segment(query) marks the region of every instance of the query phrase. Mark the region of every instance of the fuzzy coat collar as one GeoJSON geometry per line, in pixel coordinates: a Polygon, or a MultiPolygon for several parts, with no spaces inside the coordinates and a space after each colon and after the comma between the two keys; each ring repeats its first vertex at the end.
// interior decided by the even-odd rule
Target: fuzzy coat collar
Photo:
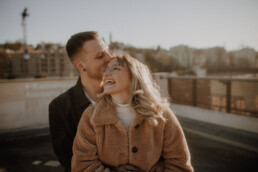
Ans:
{"type": "MultiPolygon", "coordinates": [[[[101,125],[114,124],[118,122],[116,107],[116,104],[108,105],[103,101],[102,101],[98,103],[97,102],[92,113],[92,117],[91,117],[90,121],[92,125],[101,125]]],[[[136,119],[137,121],[141,121],[143,118],[140,114],[136,113],[136,119]]]]}

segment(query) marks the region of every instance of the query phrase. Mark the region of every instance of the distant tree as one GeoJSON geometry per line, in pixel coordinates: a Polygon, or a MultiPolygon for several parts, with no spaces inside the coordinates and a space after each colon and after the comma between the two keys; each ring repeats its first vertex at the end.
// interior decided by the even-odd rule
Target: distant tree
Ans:
{"type": "Polygon", "coordinates": [[[226,59],[226,52],[224,48],[216,48],[215,57],[214,55],[213,59],[211,58],[207,58],[206,60],[206,64],[205,66],[207,67],[207,71],[212,73],[217,72],[222,72],[227,70],[227,66],[226,62],[227,64],[225,57],[226,59]]]}
{"type": "Polygon", "coordinates": [[[224,71],[226,68],[226,59],[223,59],[226,57],[222,56],[226,53],[224,48],[219,48],[217,51],[217,55],[216,66],[218,71],[224,71]]]}
{"type": "Polygon", "coordinates": [[[21,49],[22,45],[23,45],[21,41],[18,41],[14,43],[8,43],[10,42],[5,43],[4,46],[5,49],[10,49],[15,51],[21,49]]]}
{"type": "Polygon", "coordinates": [[[145,61],[148,66],[152,72],[158,72],[158,66],[160,65],[158,61],[156,60],[154,56],[154,52],[149,50],[147,50],[144,55],[145,57],[145,61]]]}
{"type": "Polygon", "coordinates": [[[227,67],[230,69],[234,69],[235,67],[235,56],[233,52],[229,52],[228,55],[227,63],[227,67]]]}
{"type": "Polygon", "coordinates": [[[258,68],[258,52],[256,52],[256,61],[255,59],[256,65],[255,66],[257,70],[258,68]]]}
{"type": "Polygon", "coordinates": [[[145,57],[146,64],[148,65],[152,72],[170,72],[178,68],[178,61],[174,58],[173,57],[166,54],[157,54],[155,50],[147,50],[144,55],[145,57]]]}
{"type": "Polygon", "coordinates": [[[160,51],[161,49],[160,45],[158,45],[156,51],[160,51]]]}
{"type": "Polygon", "coordinates": [[[238,68],[241,70],[249,70],[251,65],[250,61],[246,58],[239,58],[238,61],[238,68]]]}

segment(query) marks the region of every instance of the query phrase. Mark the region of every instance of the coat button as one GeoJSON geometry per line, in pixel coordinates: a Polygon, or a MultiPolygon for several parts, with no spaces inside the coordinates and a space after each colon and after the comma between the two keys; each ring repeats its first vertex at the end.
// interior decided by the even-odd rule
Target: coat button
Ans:
{"type": "Polygon", "coordinates": [[[136,126],[135,124],[135,129],[139,128],[139,124],[137,124],[136,126]]]}
{"type": "Polygon", "coordinates": [[[135,153],[139,150],[138,149],[135,145],[132,149],[132,152],[135,153]]]}

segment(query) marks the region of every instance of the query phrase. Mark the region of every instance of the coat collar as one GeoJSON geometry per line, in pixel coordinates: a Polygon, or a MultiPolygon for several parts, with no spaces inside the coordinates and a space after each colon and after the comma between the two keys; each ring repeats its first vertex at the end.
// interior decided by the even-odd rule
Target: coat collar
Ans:
{"type": "Polygon", "coordinates": [[[117,122],[118,120],[117,116],[116,115],[117,113],[115,105],[107,105],[103,100],[95,104],[92,116],[90,120],[93,125],[100,125],[113,124],[117,122]]]}
{"type": "MultiPolygon", "coordinates": [[[[116,106],[115,104],[109,105],[107,105],[102,99],[101,101],[95,104],[94,107],[90,121],[92,125],[101,125],[114,124],[118,122],[116,106]]],[[[144,119],[143,115],[136,113],[136,120],[139,122],[143,120],[144,119]]]]}
{"type": "Polygon", "coordinates": [[[75,86],[74,87],[73,91],[76,99],[77,99],[80,106],[83,107],[87,105],[87,107],[90,103],[91,104],[89,100],[86,98],[83,88],[81,81],[81,77],[79,77],[75,86]]]}

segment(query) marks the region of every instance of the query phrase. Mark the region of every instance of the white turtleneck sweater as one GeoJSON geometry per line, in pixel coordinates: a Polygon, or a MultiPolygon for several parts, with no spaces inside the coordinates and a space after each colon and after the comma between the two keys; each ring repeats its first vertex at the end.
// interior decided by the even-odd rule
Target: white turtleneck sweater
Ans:
{"type": "Polygon", "coordinates": [[[130,128],[132,122],[136,117],[136,116],[133,110],[130,106],[129,104],[121,104],[115,103],[117,106],[116,111],[117,109],[117,116],[119,120],[123,125],[127,131],[128,132],[130,128]]]}

